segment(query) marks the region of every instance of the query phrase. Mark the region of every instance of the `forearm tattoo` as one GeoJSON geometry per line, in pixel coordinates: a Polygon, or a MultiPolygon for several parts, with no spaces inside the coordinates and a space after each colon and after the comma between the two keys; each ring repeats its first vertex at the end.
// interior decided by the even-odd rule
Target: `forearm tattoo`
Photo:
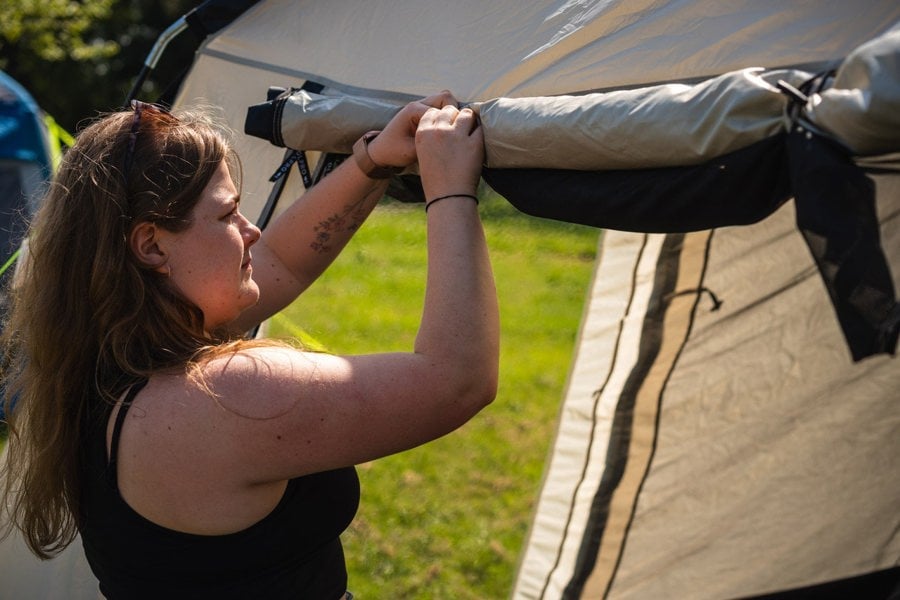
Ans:
{"type": "Polygon", "coordinates": [[[340,245],[344,243],[362,224],[368,215],[371,209],[369,201],[375,191],[370,191],[357,201],[346,206],[343,212],[334,214],[326,219],[321,221],[313,227],[314,238],[310,245],[313,250],[321,254],[329,253],[333,250],[334,236],[338,236],[340,245]],[[343,236],[344,232],[349,235],[343,236]]]}

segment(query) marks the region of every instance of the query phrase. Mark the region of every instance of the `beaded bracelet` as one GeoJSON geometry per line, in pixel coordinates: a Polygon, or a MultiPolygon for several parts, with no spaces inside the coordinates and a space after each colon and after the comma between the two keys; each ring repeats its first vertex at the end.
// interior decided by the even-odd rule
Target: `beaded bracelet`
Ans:
{"type": "Polygon", "coordinates": [[[476,205],[479,203],[477,196],[470,194],[448,194],[450,195],[441,196],[433,199],[425,203],[425,211],[427,212],[430,206],[435,203],[448,198],[456,197],[469,198],[475,201],[476,205]]]}

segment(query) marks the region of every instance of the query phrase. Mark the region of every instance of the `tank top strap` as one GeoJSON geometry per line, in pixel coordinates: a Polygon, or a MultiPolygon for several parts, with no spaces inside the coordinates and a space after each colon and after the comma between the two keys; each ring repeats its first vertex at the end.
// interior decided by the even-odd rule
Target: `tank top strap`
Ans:
{"type": "Polygon", "coordinates": [[[110,482],[117,488],[117,457],[119,440],[125,417],[131,404],[138,393],[144,388],[147,383],[146,378],[132,385],[122,402],[116,417],[112,434],[109,453],[109,457],[107,465],[107,476],[110,482]]]}

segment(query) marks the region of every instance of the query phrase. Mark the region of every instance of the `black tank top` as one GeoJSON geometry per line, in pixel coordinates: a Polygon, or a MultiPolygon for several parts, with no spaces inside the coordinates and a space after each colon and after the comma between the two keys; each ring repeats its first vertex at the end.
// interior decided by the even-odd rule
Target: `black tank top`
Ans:
{"type": "Polygon", "coordinates": [[[100,590],[108,600],[177,599],[242,599],[253,598],[280,599],[321,598],[326,600],[339,599],[347,589],[347,574],[339,535],[351,523],[359,504],[359,484],[356,471],[351,467],[290,479],[281,501],[268,516],[246,529],[232,534],[209,536],[174,531],[151,522],[134,511],[120,496],[116,476],[116,460],[119,435],[129,405],[146,382],[132,386],[117,416],[108,461],[106,449],[106,427],[113,407],[101,401],[86,427],[88,437],[82,462],[82,496],[79,529],[88,562],[100,583],[100,590]]]}

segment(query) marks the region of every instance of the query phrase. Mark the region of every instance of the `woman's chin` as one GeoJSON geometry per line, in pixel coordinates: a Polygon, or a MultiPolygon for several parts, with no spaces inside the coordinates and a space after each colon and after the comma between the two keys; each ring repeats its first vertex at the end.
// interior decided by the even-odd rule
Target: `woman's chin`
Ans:
{"type": "Polygon", "coordinates": [[[259,302],[260,296],[260,291],[256,282],[250,279],[241,298],[244,300],[242,310],[255,306],[259,302]]]}

